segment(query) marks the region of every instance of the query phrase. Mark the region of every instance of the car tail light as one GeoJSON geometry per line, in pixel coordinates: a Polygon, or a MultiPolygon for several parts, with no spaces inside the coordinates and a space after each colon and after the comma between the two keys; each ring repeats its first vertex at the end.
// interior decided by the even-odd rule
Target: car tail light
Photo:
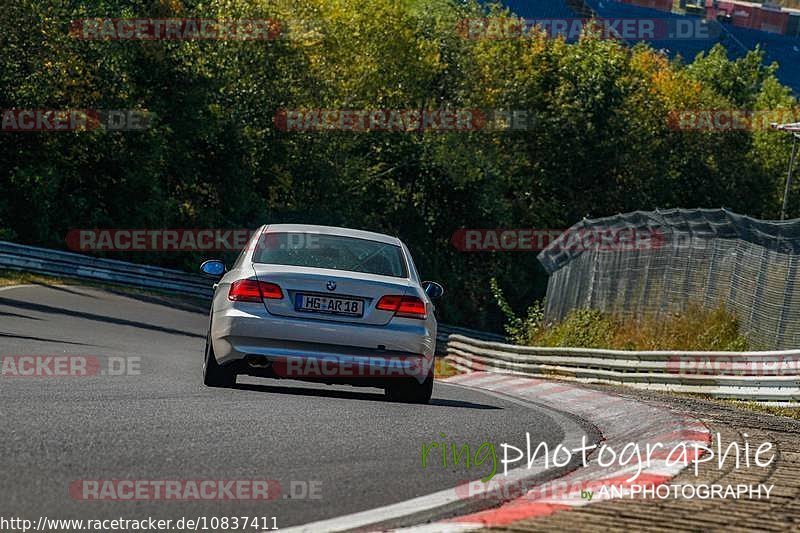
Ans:
{"type": "Polygon", "coordinates": [[[273,283],[264,282],[248,279],[235,281],[231,286],[228,295],[229,300],[233,301],[254,302],[259,302],[263,299],[281,299],[283,295],[279,286],[273,283]]]}
{"type": "Polygon", "coordinates": [[[282,299],[283,295],[281,289],[277,284],[266,282],[259,282],[259,286],[261,291],[262,297],[265,299],[282,299]]]}
{"type": "Polygon", "coordinates": [[[413,296],[387,295],[381,298],[376,305],[377,309],[395,312],[395,316],[420,319],[425,319],[427,315],[426,304],[420,298],[413,296]]]}

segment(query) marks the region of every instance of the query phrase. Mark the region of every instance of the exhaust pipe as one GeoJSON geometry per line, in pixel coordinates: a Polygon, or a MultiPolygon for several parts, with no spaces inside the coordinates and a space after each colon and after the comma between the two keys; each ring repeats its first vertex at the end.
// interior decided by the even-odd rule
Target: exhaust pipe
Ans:
{"type": "Polygon", "coordinates": [[[267,358],[262,356],[256,357],[251,357],[247,359],[248,366],[252,368],[261,369],[265,369],[271,367],[272,361],[267,358]]]}

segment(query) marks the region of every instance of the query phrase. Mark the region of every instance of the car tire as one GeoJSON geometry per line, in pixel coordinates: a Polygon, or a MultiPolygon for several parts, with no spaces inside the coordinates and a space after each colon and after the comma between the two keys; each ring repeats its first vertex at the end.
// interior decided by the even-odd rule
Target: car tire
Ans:
{"type": "Polygon", "coordinates": [[[431,371],[421,384],[416,380],[405,380],[385,386],[385,396],[387,400],[402,403],[411,403],[428,404],[432,396],[434,377],[431,371]]]}
{"type": "Polygon", "coordinates": [[[236,383],[236,373],[224,367],[219,365],[214,354],[212,344],[208,335],[207,337],[206,344],[203,368],[203,384],[209,387],[226,388],[233,387],[236,383]]]}

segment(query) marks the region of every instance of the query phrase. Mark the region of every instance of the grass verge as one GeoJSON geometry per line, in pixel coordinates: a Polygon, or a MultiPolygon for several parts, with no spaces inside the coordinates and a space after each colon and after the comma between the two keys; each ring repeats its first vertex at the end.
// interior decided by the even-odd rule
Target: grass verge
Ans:
{"type": "Polygon", "coordinates": [[[714,402],[732,406],[741,409],[759,412],[800,420],[800,407],[788,407],[764,405],[758,402],[737,400],[717,399],[710,399],[714,402]]]}
{"type": "Polygon", "coordinates": [[[461,373],[455,367],[442,357],[436,357],[434,364],[434,375],[436,379],[445,379],[461,373]]]}

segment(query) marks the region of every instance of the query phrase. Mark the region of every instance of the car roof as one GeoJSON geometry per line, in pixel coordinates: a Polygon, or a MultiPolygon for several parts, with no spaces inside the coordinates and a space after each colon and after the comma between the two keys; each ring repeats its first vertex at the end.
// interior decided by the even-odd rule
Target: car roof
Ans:
{"type": "Polygon", "coordinates": [[[401,242],[399,238],[383,234],[361,230],[337,227],[316,225],[296,224],[271,224],[265,226],[264,231],[268,233],[287,232],[302,232],[342,236],[362,239],[401,246],[401,242]]]}

